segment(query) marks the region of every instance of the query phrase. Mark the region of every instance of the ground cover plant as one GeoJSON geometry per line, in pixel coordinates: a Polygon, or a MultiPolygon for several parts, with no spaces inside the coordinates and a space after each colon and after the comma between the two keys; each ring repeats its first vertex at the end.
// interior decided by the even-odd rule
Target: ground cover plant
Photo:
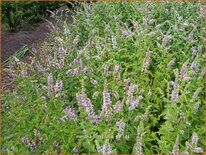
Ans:
{"type": "Polygon", "coordinates": [[[187,3],[182,2],[146,3],[81,3],[74,16],[74,23],[69,26],[61,16],[51,15],[58,21],[57,25],[51,24],[51,38],[40,47],[30,50],[34,55],[30,64],[24,63],[15,58],[7,69],[14,78],[15,90],[4,90],[2,109],[2,153],[72,153],[127,154],[131,153],[138,154],[154,154],[203,153],[205,144],[204,139],[204,63],[204,4],[195,2],[187,3]]]}

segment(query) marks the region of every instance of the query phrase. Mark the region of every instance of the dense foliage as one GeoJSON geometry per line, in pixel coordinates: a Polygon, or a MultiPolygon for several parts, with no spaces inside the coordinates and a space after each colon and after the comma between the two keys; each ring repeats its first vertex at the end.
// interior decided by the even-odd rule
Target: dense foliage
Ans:
{"type": "Polygon", "coordinates": [[[64,4],[66,3],[62,2],[47,2],[47,3],[39,1],[33,1],[23,2],[15,1],[7,2],[9,1],[6,1],[2,2],[2,19],[3,23],[7,25],[11,31],[14,31],[19,29],[19,28],[23,23],[32,21],[33,22],[37,22],[41,21],[48,12],[47,10],[51,10],[51,11],[59,7],[64,4]]]}
{"type": "Polygon", "coordinates": [[[98,153],[109,154],[114,153],[157,154],[164,153],[168,154],[189,153],[202,153],[205,145],[204,138],[204,62],[204,5],[200,3],[185,3],[181,2],[175,3],[166,2],[164,3],[103,3],[81,4],[83,8],[76,11],[73,24],[69,26],[61,16],[56,17],[61,28],[51,24],[52,33],[51,38],[40,47],[31,51],[35,54],[39,52],[32,60],[30,65],[17,60],[12,61],[9,69],[17,89],[4,91],[2,110],[2,117],[3,153],[98,153]]]}

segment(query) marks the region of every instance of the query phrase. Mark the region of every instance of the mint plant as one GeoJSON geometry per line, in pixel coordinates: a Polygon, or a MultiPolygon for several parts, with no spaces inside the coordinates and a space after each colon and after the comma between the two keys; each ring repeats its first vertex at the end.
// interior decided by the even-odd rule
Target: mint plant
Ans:
{"type": "Polygon", "coordinates": [[[99,3],[80,3],[73,16],[74,22],[71,26],[66,21],[65,16],[53,14],[58,24],[49,23],[52,32],[47,42],[44,42],[42,46],[31,50],[34,55],[32,62],[28,64],[21,61],[13,60],[7,70],[14,78],[15,90],[5,90],[3,95],[2,114],[2,153],[66,153],[131,154],[182,154],[203,153],[205,145],[204,136],[204,92],[205,88],[204,81],[205,70],[204,65],[204,4],[200,2],[190,2],[139,3],[135,2],[129,3],[97,2],[99,3]]]}

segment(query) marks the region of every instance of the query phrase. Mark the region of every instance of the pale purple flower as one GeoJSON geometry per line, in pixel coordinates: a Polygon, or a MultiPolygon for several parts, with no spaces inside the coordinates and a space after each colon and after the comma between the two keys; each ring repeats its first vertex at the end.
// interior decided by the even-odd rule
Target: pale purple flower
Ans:
{"type": "Polygon", "coordinates": [[[83,71],[83,72],[85,75],[88,71],[89,73],[89,67],[84,67],[82,71],[83,71]]]}
{"type": "Polygon", "coordinates": [[[138,85],[132,84],[129,86],[129,88],[127,92],[127,98],[126,103],[132,105],[136,104],[135,103],[134,96],[133,98],[133,93],[138,89],[138,85]]]}
{"type": "Polygon", "coordinates": [[[78,105],[80,109],[83,107],[83,103],[85,98],[85,95],[80,93],[77,93],[76,96],[76,100],[77,98],[78,105]]]}
{"type": "Polygon", "coordinates": [[[154,19],[150,19],[148,22],[149,25],[153,24],[155,21],[154,19]]]}
{"type": "Polygon", "coordinates": [[[116,140],[119,141],[121,138],[122,136],[119,132],[116,136],[116,140]]]}
{"type": "Polygon", "coordinates": [[[135,21],[133,20],[131,21],[134,26],[137,27],[138,25],[139,24],[135,21]]]}
{"type": "Polygon", "coordinates": [[[136,138],[136,140],[135,153],[137,155],[142,154],[142,137],[138,134],[136,138]]]}
{"type": "Polygon", "coordinates": [[[69,118],[73,120],[76,120],[77,118],[77,116],[76,116],[74,108],[67,108],[64,110],[68,117],[69,118]]]}
{"type": "Polygon", "coordinates": [[[183,77],[183,81],[188,81],[192,79],[186,75],[188,74],[184,74],[183,77]]]}
{"type": "Polygon", "coordinates": [[[76,151],[77,153],[79,149],[78,146],[75,146],[72,150],[72,152],[76,153],[76,151]]]}
{"type": "Polygon", "coordinates": [[[102,153],[102,149],[101,146],[100,146],[98,141],[96,139],[95,142],[96,148],[98,153],[102,153]]]}
{"type": "Polygon", "coordinates": [[[129,87],[130,83],[130,78],[126,78],[128,79],[124,79],[124,83],[126,87],[129,87]]]}
{"type": "Polygon", "coordinates": [[[197,25],[193,23],[190,23],[190,26],[194,29],[198,28],[197,27],[197,25]]]}
{"type": "Polygon", "coordinates": [[[114,106],[114,111],[117,112],[121,111],[121,110],[123,107],[123,103],[119,101],[117,101],[117,102],[114,106]]]}
{"type": "Polygon", "coordinates": [[[42,144],[46,141],[45,140],[42,136],[40,139],[40,143],[42,144]]]}
{"type": "Polygon", "coordinates": [[[160,29],[161,25],[159,24],[157,25],[156,25],[155,29],[158,30],[160,29]]]}
{"type": "Polygon", "coordinates": [[[179,21],[183,19],[182,18],[184,17],[180,16],[178,18],[179,21]]]}
{"type": "Polygon", "coordinates": [[[94,123],[98,123],[101,122],[102,119],[101,116],[96,115],[94,114],[90,114],[92,115],[88,115],[89,120],[94,123]]]}
{"type": "Polygon", "coordinates": [[[201,72],[201,76],[205,76],[205,68],[203,68],[203,70],[201,72]]]}
{"type": "Polygon", "coordinates": [[[53,57],[50,53],[47,57],[48,61],[50,62],[53,58],[53,57]]]}
{"type": "Polygon", "coordinates": [[[203,153],[203,152],[202,148],[198,147],[197,146],[199,138],[198,137],[197,133],[193,132],[191,139],[192,137],[192,144],[190,144],[187,140],[185,144],[187,148],[188,150],[188,148],[192,150],[193,152],[198,153],[203,153]]]}
{"type": "Polygon", "coordinates": [[[188,40],[191,41],[193,41],[194,37],[194,33],[192,32],[190,32],[188,36],[188,40]]]}
{"type": "Polygon", "coordinates": [[[200,18],[205,17],[205,5],[200,5],[200,7],[199,14],[200,18]]]}
{"type": "Polygon", "coordinates": [[[89,114],[93,114],[94,113],[93,106],[91,103],[91,100],[89,98],[85,98],[85,100],[83,104],[86,109],[86,112],[89,114]]]}
{"type": "Polygon", "coordinates": [[[17,66],[17,62],[13,60],[12,60],[9,65],[10,68],[13,69],[14,69],[15,66],[17,66]]]}
{"type": "Polygon", "coordinates": [[[29,144],[29,148],[32,152],[35,148],[36,150],[36,146],[37,147],[35,142],[33,141],[32,140],[29,144]]]}
{"type": "Polygon", "coordinates": [[[149,36],[153,37],[155,34],[155,32],[151,32],[150,31],[149,36]]]}
{"type": "Polygon", "coordinates": [[[192,47],[191,50],[192,50],[192,54],[195,55],[197,54],[198,50],[198,48],[196,47],[192,47]]]}
{"type": "Polygon", "coordinates": [[[143,96],[140,95],[140,97],[139,95],[137,99],[132,99],[130,102],[129,110],[132,110],[136,108],[141,100],[143,99],[143,96]]]}
{"type": "Polygon", "coordinates": [[[92,33],[94,36],[97,30],[96,27],[92,29],[92,33]]]}
{"type": "Polygon", "coordinates": [[[174,65],[176,58],[172,59],[167,65],[167,68],[170,69],[172,65],[174,65]]]}
{"type": "Polygon", "coordinates": [[[112,42],[113,48],[115,48],[117,44],[116,35],[112,35],[112,42]]]}
{"type": "Polygon", "coordinates": [[[138,85],[134,84],[131,84],[129,87],[129,89],[127,93],[127,96],[130,96],[138,89],[138,85]]]}
{"type": "Polygon", "coordinates": [[[175,82],[174,81],[170,81],[169,84],[173,86],[174,86],[175,82]]]}
{"type": "Polygon", "coordinates": [[[41,65],[39,61],[38,60],[35,64],[38,71],[40,72],[44,72],[45,70],[45,68],[41,65]]]}
{"type": "Polygon", "coordinates": [[[146,58],[145,56],[142,68],[142,73],[145,72],[149,65],[150,61],[150,55],[151,51],[147,50],[146,54],[146,58]]]}
{"type": "MultiPolygon", "coordinates": [[[[81,71],[82,69],[82,60],[79,56],[76,60],[77,64],[78,68],[77,66],[78,71],[81,71]]],[[[74,75],[76,75],[75,73],[74,75]]]]}
{"type": "Polygon", "coordinates": [[[180,72],[182,76],[186,73],[187,67],[189,61],[187,60],[182,66],[181,71],[182,72],[180,72]]]}
{"type": "Polygon", "coordinates": [[[190,27],[189,26],[189,25],[188,21],[186,21],[182,24],[182,28],[190,27]]]}
{"type": "Polygon", "coordinates": [[[66,73],[67,76],[68,74],[68,76],[72,74],[73,70],[72,72],[72,69],[68,69],[66,73]]]}
{"type": "Polygon", "coordinates": [[[73,75],[77,75],[79,71],[78,68],[74,68],[72,72],[73,75]]]}
{"type": "Polygon", "coordinates": [[[176,73],[176,76],[175,81],[173,86],[172,97],[171,95],[171,100],[175,102],[178,98],[179,94],[179,90],[178,79],[178,73],[176,73]]]}
{"type": "Polygon", "coordinates": [[[120,72],[121,66],[122,65],[118,64],[116,66],[115,64],[114,72],[116,75],[116,81],[120,81],[120,72]]]}
{"type": "Polygon", "coordinates": [[[53,143],[54,146],[57,147],[59,146],[59,140],[55,140],[53,143]]]}
{"type": "Polygon", "coordinates": [[[29,138],[27,136],[23,136],[21,139],[23,143],[29,144],[30,142],[29,138]]]}
{"type": "Polygon", "coordinates": [[[120,140],[120,139],[124,134],[125,127],[125,123],[121,121],[119,121],[116,123],[116,127],[117,126],[119,130],[117,135],[116,136],[116,140],[120,140]]]}
{"type": "Polygon", "coordinates": [[[97,85],[98,82],[97,81],[93,79],[92,81],[91,79],[91,83],[94,85],[97,85]]]}
{"type": "Polygon", "coordinates": [[[102,154],[105,154],[110,155],[111,153],[111,149],[110,145],[108,141],[106,141],[103,146],[102,149],[102,154]]]}
{"type": "Polygon", "coordinates": [[[174,90],[173,88],[171,100],[175,102],[177,99],[179,95],[179,88],[178,83],[176,86],[175,84],[174,90]]]}
{"type": "Polygon", "coordinates": [[[104,114],[104,117],[105,115],[107,122],[110,118],[111,120],[112,114],[112,110],[111,103],[110,94],[108,90],[108,86],[107,81],[105,81],[103,95],[103,99],[102,112],[100,113],[104,114]]]}
{"type": "Polygon", "coordinates": [[[78,103],[79,108],[82,109],[80,108],[84,107],[88,115],[88,117],[93,116],[94,115],[94,111],[93,106],[90,99],[89,99],[85,93],[79,94],[81,93],[77,93],[76,96],[78,103]]]}
{"type": "Polygon", "coordinates": [[[21,71],[22,76],[27,77],[28,75],[28,67],[26,66],[24,66],[21,71]]]}
{"type": "Polygon", "coordinates": [[[97,91],[95,91],[93,95],[93,97],[98,97],[99,96],[99,92],[97,91]]]}
{"type": "Polygon", "coordinates": [[[195,147],[193,150],[193,152],[198,153],[203,153],[204,152],[202,148],[198,147],[195,147]]]}
{"type": "Polygon", "coordinates": [[[34,136],[35,134],[35,137],[39,137],[40,133],[40,131],[36,129],[35,132],[34,136]]]}
{"type": "Polygon", "coordinates": [[[193,107],[196,114],[198,112],[199,108],[199,103],[195,103],[193,107]]]}
{"type": "Polygon", "coordinates": [[[132,33],[130,32],[125,28],[122,27],[120,30],[121,30],[123,37],[126,37],[130,35],[132,33]]]}
{"type": "Polygon", "coordinates": [[[57,63],[58,68],[61,69],[63,66],[64,68],[64,59],[62,59],[58,62],[60,63],[57,63]]]}
{"type": "Polygon", "coordinates": [[[59,122],[66,121],[70,118],[68,117],[70,116],[66,115],[62,117],[59,121],[59,122]]]}
{"type": "Polygon", "coordinates": [[[172,40],[172,36],[170,35],[164,35],[162,42],[163,47],[164,46],[169,42],[172,40]]]}
{"type": "Polygon", "coordinates": [[[93,43],[92,39],[90,37],[87,41],[87,45],[90,47],[92,47],[93,43]]]}
{"type": "Polygon", "coordinates": [[[46,97],[44,96],[40,97],[44,100],[46,100],[46,97]]]}
{"type": "Polygon", "coordinates": [[[53,90],[53,79],[52,74],[49,74],[48,77],[48,81],[47,79],[48,83],[48,96],[50,96],[53,90]]]}
{"type": "Polygon", "coordinates": [[[183,120],[186,118],[184,113],[182,111],[180,114],[180,119],[183,120]]]}
{"type": "Polygon", "coordinates": [[[193,132],[192,137],[192,145],[197,146],[198,141],[198,137],[197,133],[193,132]]]}
{"type": "Polygon", "coordinates": [[[119,122],[116,122],[117,127],[119,128],[119,132],[123,133],[125,129],[125,123],[121,121],[117,121],[119,122]]]}
{"type": "Polygon", "coordinates": [[[190,67],[190,68],[196,72],[198,72],[197,62],[196,58],[192,63],[190,67]]]}
{"type": "Polygon", "coordinates": [[[54,90],[56,94],[57,93],[62,89],[63,84],[62,80],[58,80],[54,86],[54,90]]]}
{"type": "Polygon", "coordinates": [[[9,76],[14,77],[17,75],[16,71],[13,69],[11,67],[8,73],[9,73],[9,76]]]}
{"type": "Polygon", "coordinates": [[[175,143],[173,147],[172,154],[179,154],[179,136],[177,136],[175,143]]]}
{"type": "Polygon", "coordinates": [[[116,91],[114,91],[114,95],[115,99],[117,99],[118,101],[119,97],[119,93],[116,91]]]}
{"type": "Polygon", "coordinates": [[[192,147],[192,145],[187,141],[186,140],[185,144],[187,148],[191,149],[192,147]]]}
{"type": "Polygon", "coordinates": [[[108,30],[110,29],[110,27],[108,23],[105,27],[104,31],[105,33],[109,31],[108,30]]]}
{"type": "Polygon", "coordinates": [[[9,151],[14,151],[16,149],[13,147],[14,146],[8,148],[9,151]]]}

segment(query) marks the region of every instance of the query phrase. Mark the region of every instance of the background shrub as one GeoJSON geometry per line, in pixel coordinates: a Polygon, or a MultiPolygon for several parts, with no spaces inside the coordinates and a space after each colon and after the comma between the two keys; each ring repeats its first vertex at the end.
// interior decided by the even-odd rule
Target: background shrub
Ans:
{"type": "Polygon", "coordinates": [[[2,22],[8,26],[11,31],[17,31],[22,24],[22,23],[26,23],[31,21],[35,23],[41,21],[49,12],[46,10],[50,10],[52,11],[56,9],[61,6],[66,4],[66,2],[46,2],[38,1],[20,2],[16,1],[8,2],[5,1],[1,3],[2,7],[2,22]]]}

